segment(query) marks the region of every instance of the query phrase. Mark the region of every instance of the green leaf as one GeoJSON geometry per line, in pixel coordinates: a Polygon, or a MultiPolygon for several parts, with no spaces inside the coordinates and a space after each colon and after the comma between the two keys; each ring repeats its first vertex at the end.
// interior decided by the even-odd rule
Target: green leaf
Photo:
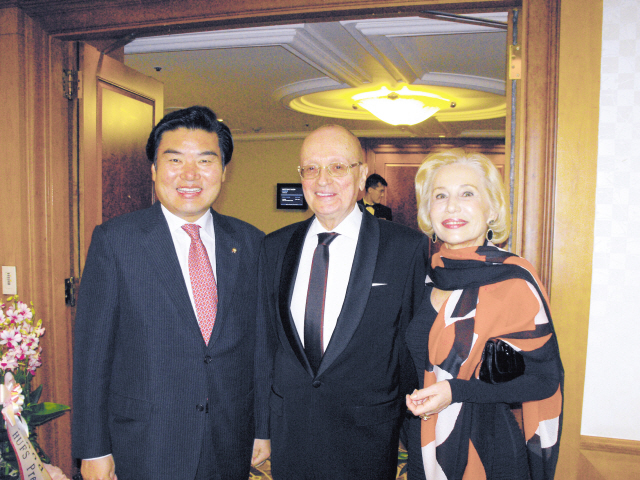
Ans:
{"type": "Polygon", "coordinates": [[[48,402],[44,402],[39,404],[32,404],[26,407],[23,412],[23,415],[27,421],[29,427],[36,427],[43,424],[64,414],[70,407],[65,405],[48,402]]]}
{"type": "Polygon", "coordinates": [[[39,402],[43,389],[43,385],[41,383],[41,385],[32,392],[31,391],[30,398],[30,403],[35,404],[39,402]]]}
{"type": "Polygon", "coordinates": [[[30,411],[32,415],[35,414],[45,414],[57,412],[63,412],[71,409],[70,407],[65,405],[49,402],[45,402],[37,404],[32,404],[28,405],[25,409],[30,411]]]}

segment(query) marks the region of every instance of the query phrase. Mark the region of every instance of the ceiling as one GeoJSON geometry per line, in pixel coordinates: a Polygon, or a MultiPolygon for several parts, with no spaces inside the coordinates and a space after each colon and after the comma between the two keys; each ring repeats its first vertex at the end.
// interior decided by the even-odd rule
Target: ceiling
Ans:
{"type": "Polygon", "coordinates": [[[325,123],[340,123],[360,137],[416,136],[421,137],[505,137],[506,89],[507,13],[485,13],[460,17],[432,12],[423,17],[388,18],[323,22],[236,29],[139,38],[125,46],[125,64],[165,84],[165,111],[197,104],[209,106],[229,125],[235,137],[248,139],[299,138],[325,123]],[[394,89],[404,84],[428,86],[430,91],[451,100],[455,107],[442,110],[426,121],[413,127],[388,125],[355,106],[342,89],[360,89],[385,85],[394,89]],[[310,111],[322,111],[334,118],[311,114],[310,111]],[[325,93],[329,100],[317,99],[325,93]]]}

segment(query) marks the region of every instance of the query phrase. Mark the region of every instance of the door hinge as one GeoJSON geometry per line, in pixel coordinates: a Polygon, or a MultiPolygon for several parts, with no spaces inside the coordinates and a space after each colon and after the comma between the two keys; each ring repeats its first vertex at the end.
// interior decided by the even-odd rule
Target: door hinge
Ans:
{"type": "Polygon", "coordinates": [[[74,277],[70,277],[65,280],[65,304],[68,306],[75,307],[76,303],[76,286],[80,278],[74,277]]]}
{"type": "Polygon", "coordinates": [[[522,49],[521,45],[516,44],[509,46],[509,80],[518,80],[522,78],[522,49]]]}
{"type": "Polygon", "coordinates": [[[77,99],[82,98],[82,72],[68,69],[64,69],[63,72],[63,93],[65,97],[69,100],[73,100],[77,99]]]}

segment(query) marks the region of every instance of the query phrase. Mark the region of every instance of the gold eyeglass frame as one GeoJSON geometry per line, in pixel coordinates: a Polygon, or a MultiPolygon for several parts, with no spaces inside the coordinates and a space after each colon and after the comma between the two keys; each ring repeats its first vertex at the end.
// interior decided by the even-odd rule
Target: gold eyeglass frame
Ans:
{"type": "Polygon", "coordinates": [[[310,164],[304,167],[300,166],[296,167],[301,178],[307,180],[315,179],[319,177],[321,170],[326,169],[329,175],[336,178],[340,178],[346,176],[350,173],[351,168],[362,165],[364,162],[358,162],[351,164],[345,164],[341,162],[334,162],[325,166],[321,166],[314,164],[310,164]],[[343,165],[347,166],[345,175],[336,175],[332,172],[330,168],[333,165],[343,165]],[[313,165],[317,167],[317,174],[312,177],[303,177],[303,170],[313,165]]]}

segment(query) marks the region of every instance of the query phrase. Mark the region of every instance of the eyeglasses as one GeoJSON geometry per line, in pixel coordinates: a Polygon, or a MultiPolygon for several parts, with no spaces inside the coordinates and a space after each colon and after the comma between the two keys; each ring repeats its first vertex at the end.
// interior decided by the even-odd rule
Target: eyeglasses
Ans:
{"type": "Polygon", "coordinates": [[[326,166],[321,166],[314,164],[310,164],[303,167],[297,167],[299,173],[302,179],[314,179],[318,177],[322,169],[327,169],[328,175],[335,177],[343,177],[349,174],[351,168],[362,165],[362,162],[357,162],[349,165],[342,163],[332,163],[326,166]]]}

